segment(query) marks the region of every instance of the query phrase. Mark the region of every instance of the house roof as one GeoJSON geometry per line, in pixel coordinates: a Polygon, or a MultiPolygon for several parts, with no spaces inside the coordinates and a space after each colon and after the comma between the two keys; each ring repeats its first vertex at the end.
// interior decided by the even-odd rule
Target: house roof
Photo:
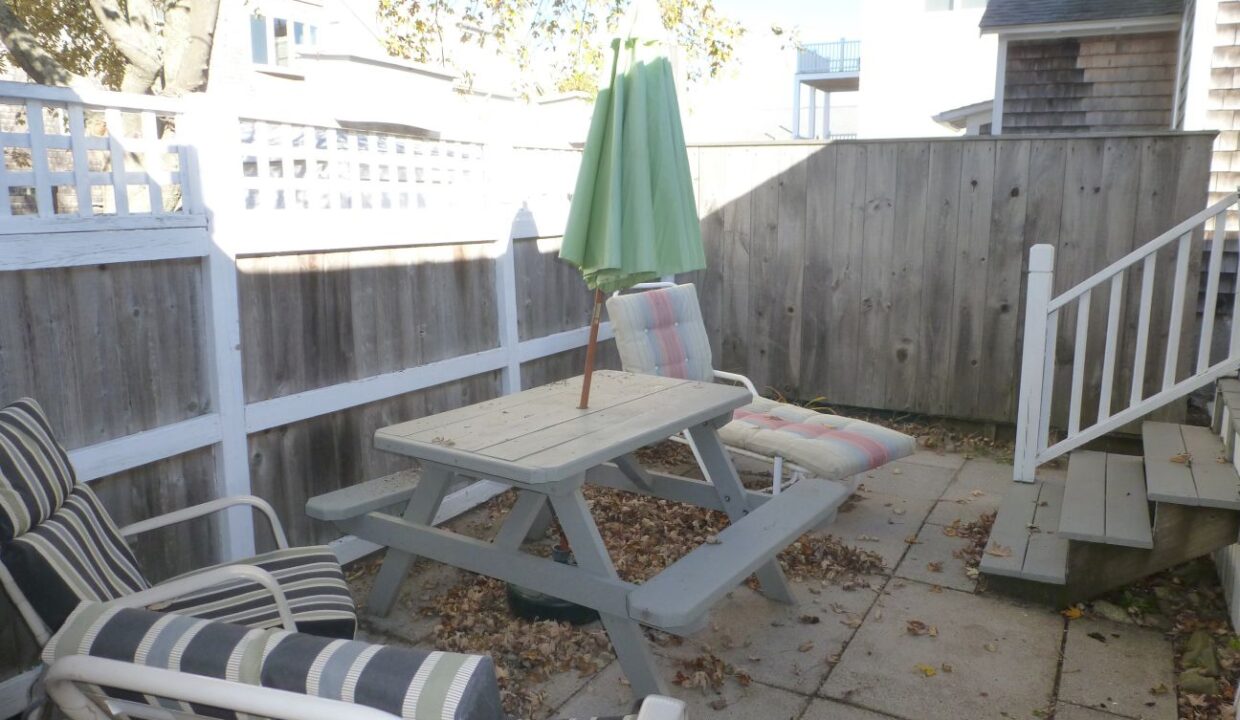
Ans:
{"type": "Polygon", "coordinates": [[[1182,12],[1183,0],[990,0],[979,24],[983,30],[1016,26],[1124,19],[1178,15],[1182,12]]]}

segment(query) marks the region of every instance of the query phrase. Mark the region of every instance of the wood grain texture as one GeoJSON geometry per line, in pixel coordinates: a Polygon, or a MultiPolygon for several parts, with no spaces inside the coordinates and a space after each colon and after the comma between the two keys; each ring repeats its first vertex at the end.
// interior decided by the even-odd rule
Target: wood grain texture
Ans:
{"type": "MultiPolygon", "coordinates": [[[[1038,243],[1057,247],[1056,290],[1061,292],[1204,207],[1209,158],[1208,135],[1157,135],[847,141],[814,146],[802,164],[785,145],[702,147],[699,185],[708,257],[722,265],[698,287],[709,334],[720,350],[715,365],[751,375],[759,387],[806,401],[1002,422],[1015,419],[1028,251],[1038,243]],[[787,240],[804,236],[804,248],[789,249],[787,240]],[[795,327],[780,321],[795,314],[795,327]],[[800,208],[787,200],[804,197],[800,208]]],[[[1092,296],[1085,383],[1083,422],[1088,426],[1097,416],[1108,291],[1092,296]]],[[[1076,307],[1068,306],[1059,323],[1054,426],[1066,426],[1076,307]]],[[[1136,318],[1128,309],[1122,313],[1113,409],[1128,399],[1136,318]]],[[[1161,380],[1160,336],[1165,344],[1168,320],[1165,308],[1152,324],[1148,377],[1161,380]]],[[[1169,276],[1160,273],[1155,301],[1170,305],[1169,276]]],[[[1162,410],[1161,420],[1183,418],[1183,402],[1162,410]]],[[[1141,284],[1126,276],[1125,301],[1134,302],[1141,284]]],[[[1184,343],[1180,375],[1190,366],[1191,343],[1184,343]]],[[[1188,297],[1196,297],[1196,270],[1190,267],[1188,297]]],[[[1196,327],[1186,315],[1185,333],[1196,327]]]]}

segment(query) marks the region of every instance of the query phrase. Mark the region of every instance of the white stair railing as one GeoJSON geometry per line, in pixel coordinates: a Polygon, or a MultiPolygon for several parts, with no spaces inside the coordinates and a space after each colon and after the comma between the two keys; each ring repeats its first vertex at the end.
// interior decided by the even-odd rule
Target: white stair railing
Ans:
{"type": "Polygon", "coordinates": [[[1240,202],[1240,195],[1235,193],[1191,217],[1058,296],[1053,296],[1054,246],[1043,244],[1032,247],[1030,255],[1023,351],[1014,463],[1014,480],[1032,483],[1038,466],[1141,417],[1240,368],[1240,322],[1234,321],[1240,308],[1240,287],[1234,294],[1231,337],[1226,358],[1210,363],[1226,227],[1226,213],[1240,202]],[[1182,343],[1191,337],[1183,326],[1186,302],[1197,300],[1186,297],[1192,253],[1194,232],[1215,218],[1196,361],[1190,376],[1177,380],[1182,343]],[[1154,349],[1164,353],[1161,388],[1150,396],[1145,390],[1159,249],[1177,243],[1165,347],[1154,349]],[[1074,304],[1076,320],[1066,434],[1053,444],[1049,442],[1059,318],[1074,304]],[[1091,424],[1083,423],[1086,370],[1099,361],[1086,355],[1090,337],[1090,308],[1094,291],[1109,285],[1105,340],[1102,353],[1097,416],[1091,424]],[[1120,358],[1119,336],[1125,308],[1124,275],[1130,267],[1141,276],[1134,349],[1131,358],[1120,358]],[[1131,387],[1115,388],[1117,370],[1124,361],[1131,361],[1131,387]],[[1122,397],[1127,390],[1127,407],[1112,413],[1116,397],[1122,397]]]}

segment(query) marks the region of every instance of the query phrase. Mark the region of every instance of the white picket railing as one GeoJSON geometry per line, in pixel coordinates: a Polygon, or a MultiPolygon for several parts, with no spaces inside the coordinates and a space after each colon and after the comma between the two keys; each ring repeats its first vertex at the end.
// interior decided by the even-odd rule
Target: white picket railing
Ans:
{"type": "MultiPolygon", "coordinates": [[[[1014,464],[1014,480],[1032,483],[1037,467],[1184,396],[1240,368],[1240,323],[1234,322],[1226,357],[1212,362],[1211,351],[1226,228],[1226,213],[1238,205],[1240,195],[1235,193],[1191,217],[1058,296],[1053,297],[1054,247],[1043,244],[1031,248],[1014,464]],[[1194,233],[1214,220],[1196,362],[1190,375],[1179,380],[1178,362],[1183,342],[1192,341],[1184,324],[1191,253],[1201,251],[1193,246],[1194,233]],[[1159,249],[1177,243],[1166,340],[1164,352],[1161,388],[1148,396],[1145,391],[1159,249]],[[1052,445],[1050,438],[1055,364],[1060,317],[1074,306],[1076,317],[1066,433],[1052,445]],[[1097,416],[1091,424],[1085,424],[1083,414],[1087,369],[1099,359],[1087,357],[1091,300],[1095,290],[1108,294],[1106,334],[1102,353],[1097,416]],[[1132,357],[1120,359],[1119,337],[1125,308],[1124,275],[1130,268],[1141,276],[1134,349],[1132,357]],[[1116,388],[1117,371],[1125,360],[1131,360],[1131,387],[1116,388]],[[1122,410],[1114,411],[1115,399],[1127,392],[1128,402],[1122,410]]],[[[1240,292],[1232,309],[1233,320],[1240,309],[1240,292]]]]}

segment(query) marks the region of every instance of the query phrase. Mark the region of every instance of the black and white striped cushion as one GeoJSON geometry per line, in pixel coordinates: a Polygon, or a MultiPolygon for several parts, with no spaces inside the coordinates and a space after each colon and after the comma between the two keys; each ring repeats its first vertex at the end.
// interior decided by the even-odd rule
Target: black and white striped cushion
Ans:
{"type": "MultiPolygon", "coordinates": [[[[278,630],[264,630],[145,610],[106,608],[96,603],[83,603],[44,648],[43,659],[49,664],[66,655],[83,654],[163,668],[369,706],[409,720],[504,720],[493,661],[488,657],[374,645],[357,641],[336,640],[278,630]]],[[[164,698],[143,696],[110,688],[83,688],[110,697],[228,720],[238,716],[225,709],[194,706],[164,698]]]]}
{"type": "Polygon", "coordinates": [[[24,398],[0,409],[0,546],[10,541],[51,517],[69,495],[76,481],[75,474],[65,450],[56,440],[44,412],[35,400],[24,398]]]}
{"type": "Polygon", "coordinates": [[[149,587],[128,547],[95,495],[86,485],[78,484],[55,512],[32,529],[0,547],[0,558],[41,618],[54,631],[82,600],[104,601],[119,598],[149,587]]]}
{"type": "MultiPolygon", "coordinates": [[[[327,546],[307,546],[273,551],[245,560],[244,564],[258,567],[272,573],[287,597],[299,631],[326,637],[352,639],[356,629],[356,609],[336,554],[327,546]]],[[[280,626],[280,621],[272,595],[255,582],[239,581],[214,587],[159,606],[155,609],[255,627],[268,628],[280,626]]]]}

